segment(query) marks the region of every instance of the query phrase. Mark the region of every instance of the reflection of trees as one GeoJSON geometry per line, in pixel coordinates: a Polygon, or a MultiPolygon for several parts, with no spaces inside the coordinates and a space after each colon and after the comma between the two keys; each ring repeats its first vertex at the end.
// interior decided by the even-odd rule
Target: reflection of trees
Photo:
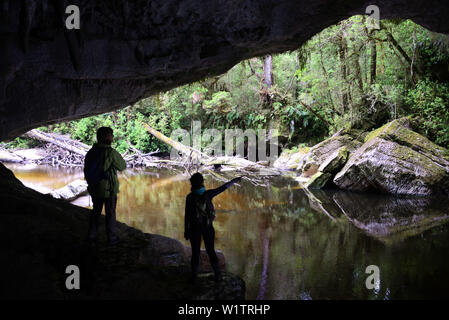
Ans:
{"type": "MultiPolygon", "coordinates": [[[[308,198],[302,190],[290,188],[288,181],[274,178],[269,188],[255,187],[244,182],[239,186],[234,186],[214,199],[217,212],[215,227],[217,236],[216,247],[224,252],[228,270],[243,277],[247,288],[247,298],[254,299],[259,296],[266,299],[327,298],[439,298],[448,296],[449,271],[449,260],[448,223],[435,227],[428,220],[445,222],[438,217],[447,215],[447,201],[435,201],[425,198],[411,200],[395,198],[387,200],[367,195],[351,195],[324,191],[313,193],[323,207],[334,219],[323,213],[308,198]],[[372,264],[379,265],[381,272],[381,290],[376,294],[365,288],[365,268],[372,264]],[[388,224],[388,231],[399,232],[400,237],[376,240],[375,229],[366,229],[374,222],[378,224],[388,224]]],[[[121,178],[117,212],[118,220],[147,232],[161,234],[183,241],[184,215],[185,196],[190,192],[189,182],[167,171],[152,170],[150,174],[141,173],[121,178]]],[[[35,172],[23,173],[23,179],[47,179],[52,183],[60,183],[60,176],[65,174],[53,169],[35,172]]],[[[206,177],[206,188],[219,187],[221,182],[213,181],[206,177]]],[[[67,174],[80,174],[75,170],[67,174]]]]}
{"type": "MultiPolygon", "coordinates": [[[[435,235],[436,229],[428,231],[431,240],[423,241],[416,237],[398,246],[387,247],[372,238],[361,233],[351,224],[345,215],[335,211],[332,195],[321,194],[319,199],[335,219],[331,220],[328,216],[311,208],[309,200],[301,190],[291,190],[286,186],[272,184],[270,188],[257,188],[242,182],[241,186],[234,186],[214,199],[217,215],[215,224],[216,234],[216,248],[224,251],[228,270],[243,277],[247,288],[247,298],[254,299],[261,297],[268,299],[294,299],[302,297],[321,298],[350,298],[419,297],[418,289],[410,290],[410,286],[428,291],[432,287],[442,289],[448,278],[442,270],[449,267],[447,255],[449,243],[443,239],[447,232],[435,235]],[[381,269],[381,291],[376,295],[365,288],[365,267],[376,263],[381,269]],[[429,282],[433,274],[438,274],[443,283],[429,282]],[[435,257],[435,247],[441,254],[435,257]],[[431,260],[436,264],[429,265],[431,260]]],[[[140,175],[130,177],[128,181],[121,181],[121,188],[118,211],[119,219],[146,232],[162,234],[183,241],[183,233],[185,196],[191,191],[188,181],[173,179],[169,173],[158,176],[140,175]]],[[[351,204],[355,210],[365,212],[366,200],[361,199],[351,204]]],[[[221,182],[206,179],[206,188],[219,187],[221,182]]]]}

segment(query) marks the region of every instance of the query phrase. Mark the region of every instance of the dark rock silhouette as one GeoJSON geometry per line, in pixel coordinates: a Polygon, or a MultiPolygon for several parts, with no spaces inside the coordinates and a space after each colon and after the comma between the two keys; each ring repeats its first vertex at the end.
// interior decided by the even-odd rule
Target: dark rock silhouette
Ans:
{"type": "MultiPolygon", "coordinates": [[[[117,223],[117,231],[122,241],[115,246],[107,246],[105,238],[100,238],[97,246],[90,246],[85,241],[90,210],[72,205],[63,200],[54,198],[25,187],[4,165],[0,163],[0,198],[2,205],[0,212],[0,249],[2,253],[0,257],[0,298],[39,298],[86,299],[90,298],[107,299],[243,299],[245,295],[245,285],[242,279],[227,272],[223,272],[223,282],[216,284],[212,273],[202,273],[195,288],[190,285],[188,281],[190,274],[189,262],[183,245],[177,240],[153,234],[147,234],[121,223],[117,223]],[[81,290],[67,290],[65,286],[66,277],[65,268],[73,264],[80,268],[81,290]]],[[[100,234],[104,226],[104,215],[101,220],[100,234]]]]}

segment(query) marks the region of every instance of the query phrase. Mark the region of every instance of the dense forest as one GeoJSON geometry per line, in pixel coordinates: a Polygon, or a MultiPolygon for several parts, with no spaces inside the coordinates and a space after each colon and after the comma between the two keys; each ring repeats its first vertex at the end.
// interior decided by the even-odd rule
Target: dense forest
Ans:
{"type": "MultiPolygon", "coordinates": [[[[129,149],[130,145],[142,151],[167,150],[167,146],[146,132],[143,122],[168,136],[177,128],[190,129],[192,119],[201,121],[203,129],[210,128],[221,129],[238,127],[244,130],[248,128],[275,128],[279,130],[279,141],[285,149],[317,143],[342,128],[366,131],[399,117],[409,115],[418,118],[421,132],[441,146],[449,147],[449,40],[447,36],[431,32],[408,20],[384,20],[376,27],[372,26],[365,16],[354,16],[322,31],[298,49],[292,52],[253,58],[239,63],[226,73],[164,92],[142,100],[133,105],[113,112],[40,128],[40,130],[64,133],[85,143],[92,144],[95,140],[95,130],[102,125],[113,126],[116,138],[115,146],[121,153],[129,149]]],[[[36,142],[23,138],[17,138],[6,147],[27,147],[36,142]]]]}

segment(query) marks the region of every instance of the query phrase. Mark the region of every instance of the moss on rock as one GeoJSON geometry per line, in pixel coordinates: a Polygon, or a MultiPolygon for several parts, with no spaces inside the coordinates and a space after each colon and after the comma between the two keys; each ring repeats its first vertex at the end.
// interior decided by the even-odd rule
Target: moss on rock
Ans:
{"type": "Polygon", "coordinates": [[[332,174],[328,173],[318,172],[313,175],[305,185],[306,188],[311,189],[320,189],[324,188],[329,181],[332,176],[332,174]]]}
{"type": "Polygon", "coordinates": [[[357,151],[352,154],[344,167],[334,178],[334,182],[339,188],[355,191],[366,191],[373,190],[393,194],[418,194],[423,195],[439,193],[449,194],[449,165],[448,150],[438,146],[425,137],[415,132],[410,129],[410,117],[395,120],[373,131],[365,137],[365,142],[357,151]]]}

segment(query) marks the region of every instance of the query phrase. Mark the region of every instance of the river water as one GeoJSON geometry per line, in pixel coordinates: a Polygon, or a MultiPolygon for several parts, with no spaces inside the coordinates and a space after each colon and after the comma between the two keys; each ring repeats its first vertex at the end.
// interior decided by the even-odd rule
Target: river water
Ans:
{"type": "MultiPolygon", "coordinates": [[[[412,198],[407,199],[383,196],[352,194],[339,191],[322,191],[310,193],[299,188],[297,181],[284,177],[273,177],[266,181],[266,186],[255,186],[244,180],[213,199],[218,214],[214,224],[216,232],[216,248],[224,253],[228,271],[241,276],[246,282],[246,299],[408,299],[449,298],[449,207],[447,199],[412,198]],[[378,281],[368,279],[375,287],[367,289],[366,282],[369,275],[365,269],[371,265],[378,266],[380,273],[378,281]]],[[[183,225],[185,198],[190,188],[187,178],[169,170],[155,169],[127,170],[119,176],[120,190],[116,219],[145,232],[159,234],[177,239],[186,245],[190,244],[183,239],[183,225]]],[[[77,178],[82,178],[82,170],[78,168],[71,169],[46,166],[7,165],[23,183],[40,191],[61,187],[77,178]]],[[[205,188],[217,187],[222,183],[206,175],[205,188]]],[[[78,205],[89,206],[88,197],[77,201],[78,205]]]]}

